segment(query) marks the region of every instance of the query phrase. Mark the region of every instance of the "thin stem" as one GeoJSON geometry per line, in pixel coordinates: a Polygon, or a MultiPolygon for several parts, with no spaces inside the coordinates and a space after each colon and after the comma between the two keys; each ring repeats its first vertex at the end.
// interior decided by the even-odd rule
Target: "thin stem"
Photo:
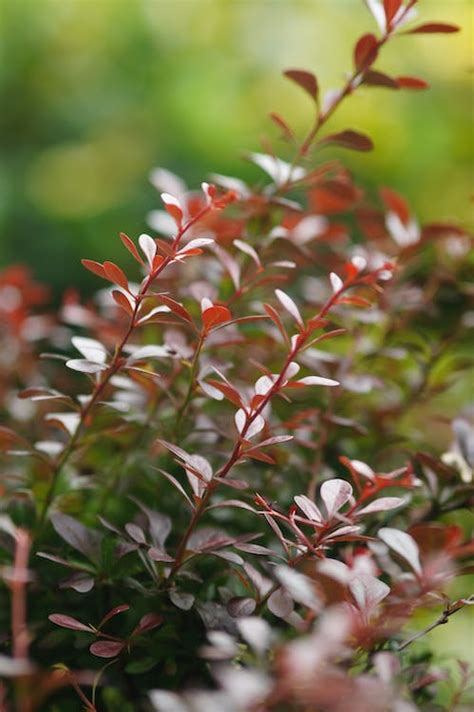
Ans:
{"type": "Polygon", "coordinates": [[[174,439],[178,438],[182,422],[185,415],[193,394],[199,363],[199,359],[205,339],[205,333],[201,331],[192,360],[190,378],[188,388],[182,404],[178,410],[174,430],[174,439]]]}
{"type": "Polygon", "coordinates": [[[456,613],[464,607],[464,603],[462,601],[458,601],[453,604],[448,604],[437,620],[424,629],[418,632],[409,638],[397,648],[399,652],[405,649],[414,642],[427,634],[437,627],[448,623],[449,617],[456,613]]]}
{"type": "Polygon", "coordinates": [[[111,379],[123,365],[123,351],[136,327],[140,308],[143,300],[147,295],[153,282],[174,259],[181,240],[188,230],[206,214],[211,209],[212,205],[207,205],[181,228],[173,241],[171,253],[167,255],[156,269],[152,269],[143,283],[135,300],[135,306],[131,315],[128,327],[122,339],[116,348],[111,362],[99,381],[95,384],[93,392],[87,404],[82,408],[79,423],[67,446],[55,466],[52,475],[50,486],[46,495],[38,522],[38,532],[42,529],[50,506],[55,494],[55,490],[61,471],[68,461],[78,442],[83,431],[88,423],[93,409],[111,379]]]}
{"type": "MultiPolygon", "coordinates": [[[[294,345],[289,352],[279,375],[272,386],[262,399],[259,405],[247,417],[238,439],[227,461],[215,475],[215,479],[224,479],[240,458],[242,453],[242,448],[245,441],[245,437],[251,425],[284,383],[286,373],[290,364],[303,347],[309,335],[303,330],[294,341],[294,345]]],[[[199,503],[195,509],[185,532],[177,548],[175,561],[167,578],[172,578],[184,563],[187,544],[206,508],[215,484],[211,482],[199,503]]],[[[353,286],[353,282],[348,281],[341,289],[337,291],[328,299],[315,318],[322,319],[329,311],[341,295],[349,286],[353,286]]]]}
{"type": "MultiPolygon", "coordinates": [[[[325,112],[321,111],[318,103],[314,122],[303,140],[290,164],[290,168],[288,178],[285,183],[281,186],[280,191],[290,190],[297,181],[292,180],[293,169],[297,165],[298,161],[306,156],[310,148],[321,129],[327,122],[338,108],[345,98],[352,94],[361,85],[366,74],[371,68],[371,64],[361,69],[355,69],[346,82],[333,102],[325,112]]],[[[394,27],[389,27],[376,44],[377,53],[393,36],[394,27]]],[[[417,0],[411,0],[407,5],[397,21],[397,25],[403,20],[408,12],[415,4],[417,0]]]]}

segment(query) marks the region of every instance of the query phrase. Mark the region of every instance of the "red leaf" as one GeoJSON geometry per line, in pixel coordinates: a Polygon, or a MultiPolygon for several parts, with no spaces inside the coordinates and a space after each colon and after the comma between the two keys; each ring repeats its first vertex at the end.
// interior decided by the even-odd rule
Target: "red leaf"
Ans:
{"type": "Polygon", "coordinates": [[[82,259],[81,264],[87,269],[98,276],[107,279],[106,273],[104,268],[102,264],[96,261],[87,259],[82,259]]]}
{"type": "Polygon", "coordinates": [[[344,304],[361,307],[371,307],[371,302],[364,298],[356,296],[352,296],[348,297],[345,297],[338,299],[337,304],[344,304]]]}
{"type": "Polygon", "coordinates": [[[369,33],[362,36],[357,42],[354,51],[354,61],[356,69],[360,71],[371,65],[377,57],[378,53],[378,41],[374,34],[369,33]]]}
{"type": "Polygon", "coordinates": [[[316,99],[318,94],[318,82],[316,76],[311,72],[304,70],[294,69],[290,69],[283,72],[284,76],[285,76],[298,85],[313,99],[316,99]]]}
{"type": "Polygon", "coordinates": [[[157,627],[162,624],[164,619],[161,615],[153,613],[148,613],[143,616],[134,630],[132,635],[139,634],[149,631],[157,627]]]}
{"type": "Polygon", "coordinates": [[[103,265],[104,270],[107,278],[112,282],[117,284],[127,291],[129,290],[128,281],[126,276],[122,269],[114,263],[109,261],[105,261],[103,265]]]}
{"type": "Polygon", "coordinates": [[[293,133],[290,128],[279,114],[273,112],[269,114],[270,118],[282,132],[282,138],[287,139],[293,139],[293,133]]]}
{"type": "Polygon", "coordinates": [[[400,219],[403,224],[408,224],[410,217],[410,212],[407,202],[398,193],[389,188],[384,187],[380,189],[381,197],[387,209],[395,213],[400,219]]]}
{"type": "Polygon", "coordinates": [[[186,321],[190,323],[193,321],[191,316],[187,309],[181,304],[175,300],[168,296],[163,294],[154,295],[167,306],[169,307],[171,311],[179,316],[186,321]]]}
{"type": "Polygon", "coordinates": [[[396,77],[399,87],[415,90],[423,90],[429,88],[429,84],[423,80],[415,77],[404,76],[396,77]]]}
{"type": "Polygon", "coordinates": [[[119,306],[125,310],[125,312],[131,316],[133,315],[133,309],[129,301],[125,295],[121,292],[117,290],[112,290],[112,296],[114,300],[119,306]]]}
{"type": "Polygon", "coordinates": [[[70,616],[63,614],[52,614],[48,616],[49,620],[58,626],[74,630],[92,632],[90,627],[87,625],[82,623],[76,619],[70,616]]]}
{"type": "Polygon", "coordinates": [[[143,261],[135,245],[131,239],[124,233],[120,233],[120,238],[123,244],[126,248],[139,263],[143,265],[143,261]]]}
{"type": "Polygon", "coordinates": [[[366,85],[373,86],[384,87],[394,89],[400,89],[399,84],[397,80],[391,77],[384,73],[374,70],[370,70],[365,73],[364,78],[362,83],[366,85]]]}
{"type": "Polygon", "coordinates": [[[452,24],[444,23],[425,23],[405,32],[404,34],[431,33],[454,33],[459,31],[461,29],[457,26],[452,24]]]}
{"type": "Polygon", "coordinates": [[[242,401],[240,396],[236,389],[227,384],[214,379],[208,379],[208,383],[215,388],[222,392],[227,399],[228,400],[238,407],[242,407],[242,401]]]}
{"type": "Polygon", "coordinates": [[[127,604],[122,604],[113,608],[105,615],[101,621],[98,626],[99,629],[103,627],[111,618],[117,615],[130,609],[130,606],[127,604]]]}
{"type": "Polygon", "coordinates": [[[289,338],[285,328],[278,313],[272,305],[268,304],[264,304],[264,308],[266,312],[270,318],[275,324],[283,337],[285,342],[289,345],[289,338]]]}
{"type": "Polygon", "coordinates": [[[403,0],[384,0],[384,4],[385,14],[388,27],[400,8],[403,0]]]}
{"type": "Polygon", "coordinates": [[[207,331],[219,324],[227,322],[232,318],[231,312],[227,307],[219,305],[215,305],[210,307],[203,312],[202,317],[203,324],[206,330],[207,331]]]}
{"type": "Polygon", "coordinates": [[[329,143],[339,145],[349,149],[360,151],[369,151],[373,149],[373,142],[369,137],[361,133],[351,130],[345,130],[341,132],[327,136],[318,143],[325,144],[329,143]]]}
{"type": "Polygon", "coordinates": [[[23,439],[19,435],[9,428],[5,426],[0,426],[0,451],[4,451],[10,449],[13,445],[18,444],[23,442],[23,439]]]}
{"type": "Polygon", "coordinates": [[[111,658],[115,657],[121,653],[125,646],[125,643],[121,641],[96,641],[90,646],[89,651],[94,655],[98,657],[107,658],[111,658]]]}

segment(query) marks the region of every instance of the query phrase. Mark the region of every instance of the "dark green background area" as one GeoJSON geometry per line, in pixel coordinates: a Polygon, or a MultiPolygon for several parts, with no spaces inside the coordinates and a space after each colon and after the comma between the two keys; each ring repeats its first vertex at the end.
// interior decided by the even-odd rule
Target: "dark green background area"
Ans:
{"type": "MultiPolygon", "coordinates": [[[[262,174],[242,160],[244,150],[259,149],[262,136],[277,137],[266,115],[274,109],[286,117],[302,133],[310,121],[310,106],[302,92],[281,77],[281,70],[290,66],[311,68],[318,74],[323,89],[338,86],[351,66],[351,46],[363,31],[375,31],[374,22],[360,0],[0,0],[1,65],[0,266],[22,261],[30,264],[36,277],[53,285],[57,294],[70,284],[86,290],[93,282],[78,264],[81,257],[118,258],[123,253],[116,236],[120,230],[135,236],[146,230],[145,213],[158,206],[158,196],[147,180],[150,169],[158,164],[180,173],[193,188],[212,171],[256,179],[262,174]]],[[[347,102],[332,124],[335,129],[351,127],[370,133],[377,147],[372,155],[347,154],[347,162],[368,187],[387,183],[405,194],[421,219],[469,221],[473,161],[472,110],[472,3],[468,0],[426,0],[420,3],[421,20],[447,20],[459,23],[464,29],[459,35],[406,37],[394,41],[376,65],[392,74],[422,76],[433,86],[430,92],[395,92],[383,89],[365,89],[347,102]]],[[[274,145],[284,156],[284,146],[274,145]]]]}

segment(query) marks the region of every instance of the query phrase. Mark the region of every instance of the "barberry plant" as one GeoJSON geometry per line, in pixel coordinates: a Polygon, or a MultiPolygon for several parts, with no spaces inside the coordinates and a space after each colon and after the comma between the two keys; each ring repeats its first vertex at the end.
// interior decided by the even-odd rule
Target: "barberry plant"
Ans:
{"type": "Polygon", "coordinates": [[[469,709],[470,670],[467,660],[443,668],[441,656],[425,643],[431,631],[471,605],[467,574],[472,572],[473,434],[470,410],[462,404],[452,418],[439,408],[457,382],[468,385],[468,333],[474,322],[469,306],[472,239],[464,227],[441,222],[420,225],[406,199],[387,186],[372,200],[339,160],[326,159],[332,145],[362,152],[373,148],[371,139],[359,130],[325,131],[334,111],[357,90],[426,90],[423,79],[385,74],[378,65],[384,46],[416,33],[455,33],[458,27],[438,22],[417,23],[417,0],[366,0],[378,28],[356,40],[352,68],[342,88],[321,93],[317,76],[304,69],[288,69],[284,75],[307,94],[312,114],[307,134],[300,139],[282,115],[270,114],[280,137],[247,157],[265,175],[253,186],[233,177],[214,175],[195,192],[164,168],[150,174],[164,205],[147,216],[153,235],[119,236],[132,260],[127,270],[112,262],[83,259],[83,266],[108,284],[86,303],[68,292],[57,315],[44,315],[44,292],[18,267],[0,276],[3,354],[0,385],[6,424],[0,430],[5,472],[1,482],[0,551],[3,566],[0,709],[24,712],[54,709],[266,712],[272,710],[393,711],[469,709]],[[39,363],[32,358],[36,340],[52,345],[39,363]],[[272,146],[282,139],[282,158],[272,146]]]}

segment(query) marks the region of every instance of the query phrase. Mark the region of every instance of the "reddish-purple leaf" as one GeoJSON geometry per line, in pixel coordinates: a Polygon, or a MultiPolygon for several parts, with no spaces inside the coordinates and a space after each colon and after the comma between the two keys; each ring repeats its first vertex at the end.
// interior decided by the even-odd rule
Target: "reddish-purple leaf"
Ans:
{"type": "Polygon", "coordinates": [[[101,621],[98,626],[99,629],[103,627],[110,619],[117,615],[130,609],[130,606],[127,604],[121,604],[111,609],[104,617],[101,621]]]}
{"type": "Polygon", "coordinates": [[[119,655],[125,647],[125,643],[121,641],[96,641],[89,647],[89,651],[94,655],[98,657],[105,658],[113,658],[119,655]]]}
{"type": "Polygon", "coordinates": [[[378,41],[374,34],[369,33],[362,36],[357,42],[354,51],[354,63],[357,71],[361,71],[371,65],[377,57],[378,53],[378,41]]]}
{"type": "Polygon", "coordinates": [[[385,14],[387,22],[387,26],[391,25],[392,21],[399,10],[402,4],[402,0],[384,0],[384,6],[385,14]]]}
{"type": "Polygon", "coordinates": [[[274,112],[269,114],[270,118],[274,123],[282,132],[282,138],[289,140],[293,138],[293,132],[282,117],[278,114],[274,112]]]}
{"type": "Polygon", "coordinates": [[[284,75],[299,86],[313,99],[317,99],[318,93],[318,82],[316,76],[311,72],[305,70],[293,69],[288,69],[283,72],[284,75]]]}
{"type": "Polygon", "coordinates": [[[422,24],[404,32],[404,34],[436,33],[456,33],[461,29],[456,25],[448,23],[439,23],[426,23],[422,24]]]}
{"type": "Polygon", "coordinates": [[[363,84],[371,86],[383,87],[397,90],[400,88],[399,84],[397,80],[382,72],[375,70],[368,70],[364,75],[363,84]]]}
{"type": "Polygon", "coordinates": [[[52,614],[47,617],[51,622],[61,627],[62,627],[78,631],[85,631],[90,633],[93,632],[90,626],[82,623],[76,619],[70,616],[63,614],[52,614]]]}
{"type": "Polygon", "coordinates": [[[421,79],[415,77],[405,76],[400,76],[396,78],[399,87],[414,90],[424,90],[429,88],[429,84],[425,81],[421,79]]]}
{"type": "Polygon", "coordinates": [[[161,615],[152,612],[146,614],[140,619],[139,623],[134,630],[132,634],[133,635],[141,634],[148,631],[152,630],[162,624],[164,619],[161,615]]]}
{"type": "Polygon", "coordinates": [[[374,146],[372,140],[366,135],[356,131],[348,129],[335,134],[331,134],[323,138],[319,143],[322,144],[335,144],[350,149],[364,152],[372,150],[374,146]]]}
{"type": "Polygon", "coordinates": [[[390,211],[396,214],[404,225],[408,224],[410,217],[410,211],[407,203],[403,197],[393,190],[383,186],[379,191],[386,208],[390,211]]]}

